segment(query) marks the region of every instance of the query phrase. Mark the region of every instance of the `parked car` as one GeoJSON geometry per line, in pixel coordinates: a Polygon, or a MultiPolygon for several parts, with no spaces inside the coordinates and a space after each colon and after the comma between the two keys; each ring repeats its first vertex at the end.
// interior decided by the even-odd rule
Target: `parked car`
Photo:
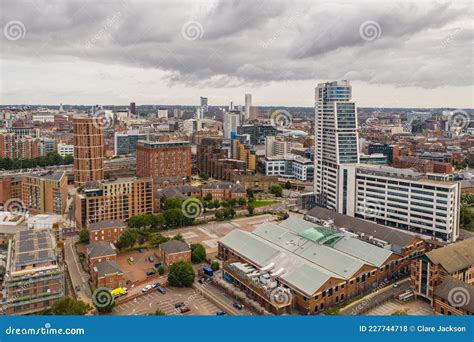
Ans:
{"type": "Polygon", "coordinates": [[[151,285],[153,286],[151,287],[156,288],[161,285],[159,282],[156,282],[151,285]]]}
{"type": "Polygon", "coordinates": [[[129,257],[127,260],[127,261],[130,265],[134,262],[134,258],[133,257],[129,257]]]}
{"type": "Polygon", "coordinates": [[[145,249],[143,248],[139,248],[138,252],[139,250],[139,253],[144,253],[145,249]]]}
{"type": "Polygon", "coordinates": [[[180,308],[185,306],[185,303],[183,302],[177,302],[179,303],[175,303],[175,308],[180,308]]]}
{"type": "Polygon", "coordinates": [[[146,292],[150,290],[151,288],[152,290],[152,285],[146,285],[143,289],[142,287],[142,292],[146,292]]]}
{"type": "Polygon", "coordinates": [[[153,256],[149,256],[148,259],[149,262],[154,262],[154,257],[153,256]]]}
{"type": "Polygon", "coordinates": [[[226,311],[222,310],[217,310],[216,312],[216,316],[217,315],[219,316],[226,315],[226,311]]]}
{"type": "Polygon", "coordinates": [[[158,286],[157,285],[156,290],[162,294],[166,294],[166,289],[161,286],[158,286]]]}
{"type": "Polygon", "coordinates": [[[398,288],[400,286],[398,282],[396,282],[392,285],[393,287],[394,288],[398,288]]]}
{"type": "Polygon", "coordinates": [[[151,276],[155,274],[157,272],[153,270],[148,270],[146,273],[147,276],[151,276]]]}
{"type": "Polygon", "coordinates": [[[233,307],[238,308],[236,309],[242,310],[244,306],[241,304],[237,302],[234,302],[233,305],[233,307]]]}
{"type": "Polygon", "coordinates": [[[75,291],[79,292],[81,288],[80,285],[76,285],[75,287],[75,291]]]}
{"type": "Polygon", "coordinates": [[[186,313],[191,311],[191,310],[190,308],[185,306],[186,307],[180,307],[180,312],[182,313],[186,313]]]}

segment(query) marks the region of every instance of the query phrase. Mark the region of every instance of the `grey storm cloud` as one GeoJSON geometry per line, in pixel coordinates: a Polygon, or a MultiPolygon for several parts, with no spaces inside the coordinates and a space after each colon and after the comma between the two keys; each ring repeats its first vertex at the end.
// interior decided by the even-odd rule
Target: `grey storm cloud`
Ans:
{"type": "Polygon", "coordinates": [[[164,70],[168,82],[219,87],[228,87],[276,81],[349,78],[353,80],[402,86],[415,86],[428,88],[471,85],[473,72],[473,14],[470,2],[422,2],[386,1],[370,2],[262,1],[114,1],[110,0],[96,1],[12,1],[4,0],[1,5],[0,21],[4,28],[12,21],[21,21],[26,31],[24,39],[12,40],[5,33],[0,37],[2,59],[42,60],[75,58],[107,64],[116,64],[164,70]],[[375,23],[375,39],[363,37],[361,27],[368,22],[375,23]]]}

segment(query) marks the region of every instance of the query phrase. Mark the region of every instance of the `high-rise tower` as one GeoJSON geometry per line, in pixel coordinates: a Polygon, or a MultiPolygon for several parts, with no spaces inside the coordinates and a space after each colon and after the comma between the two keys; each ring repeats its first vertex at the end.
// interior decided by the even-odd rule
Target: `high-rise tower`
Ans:
{"type": "Polygon", "coordinates": [[[104,179],[103,161],[104,153],[104,121],[103,117],[73,117],[74,137],[74,180],[76,185],[80,186],[89,181],[99,181],[104,179]]]}
{"type": "Polygon", "coordinates": [[[314,183],[316,199],[316,203],[330,209],[338,209],[339,171],[341,165],[359,163],[358,146],[357,117],[355,103],[351,102],[352,88],[347,80],[333,82],[321,83],[316,87],[315,100],[315,179],[314,183]]]}

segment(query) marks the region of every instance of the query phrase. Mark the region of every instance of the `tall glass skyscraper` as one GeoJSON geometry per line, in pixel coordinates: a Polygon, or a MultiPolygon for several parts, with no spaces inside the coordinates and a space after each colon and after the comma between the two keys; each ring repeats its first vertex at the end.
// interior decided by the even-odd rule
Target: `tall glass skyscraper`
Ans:
{"type": "Polygon", "coordinates": [[[314,187],[315,187],[316,202],[320,205],[332,209],[338,209],[338,186],[340,164],[355,164],[359,163],[358,146],[357,117],[355,103],[351,102],[352,88],[347,80],[333,82],[321,83],[316,87],[315,98],[315,179],[314,187]]]}

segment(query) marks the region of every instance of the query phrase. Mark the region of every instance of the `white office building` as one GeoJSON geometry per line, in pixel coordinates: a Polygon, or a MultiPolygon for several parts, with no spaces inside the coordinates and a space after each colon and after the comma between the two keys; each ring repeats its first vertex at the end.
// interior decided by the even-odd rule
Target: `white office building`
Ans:
{"type": "Polygon", "coordinates": [[[229,140],[230,140],[230,132],[233,131],[237,133],[237,129],[240,125],[240,115],[241,115],[239,111],[231,111],[229,112],[224,114],[223,131],[224,135],[224,139],[229,140]]]}
{"type": "Polygon", "coordinates": [[[338,181],[341,185],[338,196],[340,213],[373,221],[382,224],[433,237],[448,242],[455,242],[459,235],[459,219],[460,183],[434,180],[430,179],[429,176],[410,169],[400,169],[386,166],[366,165],[342,166],[338,181]]]}
{"type": "Polygon", "coordinates": [[[314,176],[314,166],[312,160],[293,154],[288,154],[284,155],[280,155],[268,157],[260,161],[262,171],[268,176],[277,176],[281,177],[294,178],[301,181],[305,181],[312,180],[314,176]]]}
{"type": "Polygon", "coordinates": [[[250,117],[250,112],[252,105],[252,94],[245,94],[245,118],[247,121],[250,117]]]}
{"type": "Polygon", "coordinates": [[[57,146],[59,156],[65,157],[67,155],[74,155],[74,145],[70,144],[59,143],[57,146]]]}
{"type": "Polygon", "coordinates": [[[427,175],[408,169],[400,169],[379,165],[368,165],[359,163],[357,124],[355,104],[349,101],[351,96],[351,87],[348,81],[319,84],[316,90],[315,179],[314,184],[317,204],[342,214],[374,221],[381,224],[436,238],[448,242],[455,242],[459,235],[459,218],[460,184],[432,179],[427,175]]]}

